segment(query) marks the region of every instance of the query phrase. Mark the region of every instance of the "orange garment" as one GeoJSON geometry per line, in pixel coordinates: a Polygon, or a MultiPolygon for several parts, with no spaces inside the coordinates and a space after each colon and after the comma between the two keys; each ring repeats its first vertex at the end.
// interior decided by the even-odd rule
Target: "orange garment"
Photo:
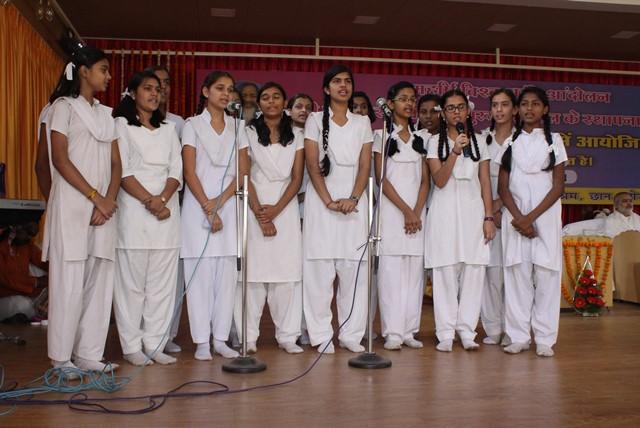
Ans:
{"type": "Polygon", "coordinates": [[[0,298],[19,294],[34,297],[41,291],[36,288],[36,277],[31,276],[29,269],[30,263],[46,271],[48,268],[48,264],[41,261],[41,251],[36,245],[31,242],[25,245],[17,246],[10,246],[7,238],[0,243],[0,298]]]}

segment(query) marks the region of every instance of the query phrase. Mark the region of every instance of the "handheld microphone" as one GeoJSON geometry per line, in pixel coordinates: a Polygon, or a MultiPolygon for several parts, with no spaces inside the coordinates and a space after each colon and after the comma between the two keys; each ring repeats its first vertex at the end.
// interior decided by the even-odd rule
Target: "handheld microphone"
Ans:
{"type": "Polygon", "coordinates": [[[381,109],[383,113],[387,118],[391,118],[392,117],[392,113],[387,104],[385,98],[381,97],[378,97],[376,101],[377,106],[381,109]]]}
{"type": "Polygon", "coordinates": [[[235,113],[240,111],[242,107],[242,104],[238,101],[231,101],[227,104],[226,109],[226,110],[232,113],[235,113]]]}
{"type": "MultiPolygon", "coordinates": [[[[463,156],[466,157],[470,157],[471,155],[471,149],[470,144],[467,144],[467,145],[463,147],[463,156]]],[[[463,124],[464,123],[458,122],[455,126],[458,133],[461,134],[465,134],[465,128],[463,124]]]]}

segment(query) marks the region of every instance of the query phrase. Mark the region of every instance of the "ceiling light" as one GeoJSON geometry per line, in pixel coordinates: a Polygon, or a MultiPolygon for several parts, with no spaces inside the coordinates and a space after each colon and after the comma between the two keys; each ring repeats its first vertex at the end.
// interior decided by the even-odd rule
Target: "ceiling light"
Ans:
{"type": "Polygon", "coordinates": [[[514,28],[517,25],[513,24],[506,24],[496,23],[487,28],[487,31],[496,32],[507,32],[514,28]]]}
{"type": "Polygon", "coordinates": [[[611,36],[611,38],[618,39],[629,39],[634,37],[640,34],[640,31],[621,31],[611,36]]]}
{"type": "Polygon", "coordinates": [[[211,8],[211,15],[212,17],[233,18],[236,16],[236,9],[226,8],[211,8]]]}
{"type": "Polygon", "coordinates": [[[377,23],[379,21],[380,17],[381,16],[356,16],[354,19],[353,23],[356,24],[372,25],[377,23]]]}

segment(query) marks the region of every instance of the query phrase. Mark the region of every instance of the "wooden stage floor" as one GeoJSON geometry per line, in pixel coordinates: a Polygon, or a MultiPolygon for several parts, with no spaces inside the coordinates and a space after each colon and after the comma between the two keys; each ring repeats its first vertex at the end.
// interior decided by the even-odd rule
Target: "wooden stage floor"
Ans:
{"type": "MultiPolygon", "coordinates": [[[[7,416],[0,416],[0,427],[124,426],[129,427],[175,426],[266,427],[411,427],[415,426],[456,427],[640,427],[640,305],[616,303],[612,310],[595,319],[561,313],[560,336],[555,358],[538,358],[532,350],[516,356],[504,354],[499,347],[482,345],[478,352],[465,352],[457,342],[452,353],[446,354],[435,351],[433,307],[424,305],[421,337],[426,346],[423,350],[384,351],[381,339],[375,340],[376,350],[394,361],[391,369],[370,371],[349,368],[346,361],[355,355],[339,348],[334,355],[325,355],[310,373],[292,384],[244,393],[192,398],[173,398],[154,413],[133,416],[88,414],[70,410],[66,405],[48,406],[20,406],[7,416]]],[[[268,364],[267,372],[250,375],[227,374],[220,369],[224,359],[216,355],[212,362],[195,361],[184,315],[178,342],[184,347],[176,366],[155,365],[139,370],[122,361],[115,326],[110,331],[106,356],[122,365],[118,375],[135,377],[127,387],[111,396],[140,395],[163,393],[187,381],[199,379],[221,382],[233,389],[285,381],[303,372],[318,355],[307,347],[303,354],[289,356],[277,348],[269,318],[265,316],[258,357],[268,364]]],[[[46,356],[46,331],[44,327],[0,325],[0,330],[7,335],[20,335],[29,342],[23,347],[0,342],[0,363],[5,369],[5,385],[12,381],[24,383],[41,375],[48,367],[46,356]]],[[[50,394],[38,398],[65,399],[64,394],[50,394]]],[[[141,407],[143,402],[117,405],[121,408],[141,407]]],[[[90,396],[99,397],[109,394],[91,392],[90,396]]]]}

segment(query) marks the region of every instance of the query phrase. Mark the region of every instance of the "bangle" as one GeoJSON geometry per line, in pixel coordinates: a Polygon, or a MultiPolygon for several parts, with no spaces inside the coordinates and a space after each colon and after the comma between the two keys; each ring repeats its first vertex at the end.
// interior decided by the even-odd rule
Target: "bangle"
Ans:
{"type": "Polygon", "coordinates": [[[462,154],[462,151],[456,152],[455,149],[452,149],[452,152],[459,156],[462,154]]]}
{"type": "Polygon", "coordinates": [[[352,201],[354,201],[356,205],[359,203],[359,198],[356,196],[351,196],[348,198],[352,201]]]}
{"type": "Polygon", "coordinates": [[[89,200],[94,200],[98,193],[96,189],[92,189],[86,196],[89,200]]]}
{"type": "Polygon", "coordinates": [[[486,216],[485,218],[484,216],[484,222],[490,221],[492,222],[494,221],[494,217],[490,216],[486,216]]]}

